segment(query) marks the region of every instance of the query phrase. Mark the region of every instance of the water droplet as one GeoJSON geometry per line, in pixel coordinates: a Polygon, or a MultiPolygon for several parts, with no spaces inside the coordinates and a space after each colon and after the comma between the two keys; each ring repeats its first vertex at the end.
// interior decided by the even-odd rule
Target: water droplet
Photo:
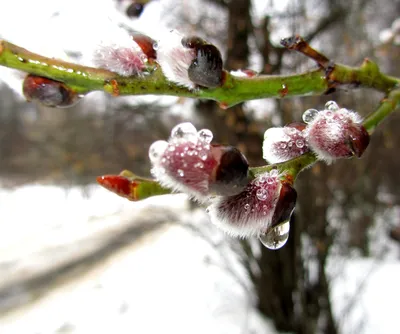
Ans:
{"type": "Polygon", "coordinates": [[[188,140],[193,141],[197,138],[197,133],[196,129],[193,124],[189,123],[191,122],[185,122],[187,123],[183,123],[179,124],[172,129],[171,134],[171,138],[175,138],[179,139],[180,138],[188,140]]]}
{"type": "Polygon", "coordinates": [[[211,131],[207,129],[203,129],[198,132],[198,134],[199,138],[203,141],[207,143],[210,143],[212,141],[213,137],[213,135],[211,131]]]}
{"type": "Polygon", "coordinates": [[[154,50],[158,50],[159,46],[157,42],[154,42],[153,44],[153,48],[154,50]]]}
{"type": "Polygon", "coordinates": [[[325,109],[333,111],[337,111],[339,108],[336,102],[334,101],[328,101],[325,105],[325,109]]]}
{"type": "Polygon", "coordinates": [[[184,175],[184,171],[180,169],[178,169],[177,172],[180,177],[183,177],[184,175]]]}
{"type": "Polygon", "coordinates": [[[291,148],[293,145],[293,141],[289,141],[288,143],[288,147],[291,148]]]}
{"type": "Polygon", "coordinates": [[[263,245],[269,249],[276,250],[284,246],[286,243],[289,237],[290,225],[289,221],[286,221],[281,224],[270,229],[264,234],[260,234],[258,237],[260,241],[263,245]]]}
{"type": "Polygon", "coordinates": [[[208,154],[208,152],[204,150],[203,150],[199,152],[199,155],[200,159],[204,161],[207,160],[208,154]]]}
{"type": "Polygon", "coordinates": [[[305,111],[302,116],[303,121],[308,124],[309,123],[311,123],[317,115],[318,114],[318,110],[314,109],[309,109],[305,111]]]}
{"type": "Polygon", "coordinates": [[[267,199],[267,196],[268,194],[266,190],[262,188],[258,188],[260,189],[257,189],[256,194],[257,198],[261,201],[263,201],[267,199]]]}
{"type": "Polygon", "coordinates": [[[303,148],[305,144],[304,141],[305,140],[299,139],[297,140],[296,141],[296,146],[299,148],[303,148]]]}
{"type": "Polygon", "coordinates": [[[244,208],[245,212],[249,212],[250,208],[250,206],[248,203],[244,205],[244,208]]]}
{"type": "Polygon", "coordinates": [[[273,184],[275,182],[275,178],[271,177],[268,177],[266,181],[268,184],[273,184]]]}
{"type": "Polygon", "coordinates": [[[287,143],[285,142],[281,142],[280,144],[280,148],[285,149],[287,148],[287,143]]]}
{"type": "Polygon", "coordinates": [[[200,169],[204,168],[204,164],[202,162],[198,162],[193,166],[196,168],[200,168],[200,169]]]}
{"type": "Polygon", "coordinates": [[[152,163],[156,163],[159,162],[160,159],[164,153],[168,146],[168,144],[166,141],[160,140],[155,142],[150,146],[149,151],[149,157],[152,163]]]}

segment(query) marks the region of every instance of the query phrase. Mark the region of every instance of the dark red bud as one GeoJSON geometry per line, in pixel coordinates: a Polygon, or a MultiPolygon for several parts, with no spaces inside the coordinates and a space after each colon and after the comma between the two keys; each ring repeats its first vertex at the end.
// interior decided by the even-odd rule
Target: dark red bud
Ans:
{"type": "Polygon", "coordinates": [[[363,153],[367,147],[369,143],[370,138],[368,133],[364,126],[360,125],[359,129],[353,128],[349,129],[350,132],[349,137],[349,144],[352,151],[357,157],[361,157],[363,153]]]}
{"type": "Polygon", "coordinates": [[[75,104],[79,99],[78,94],[66,85],[64,83],[53,80],[43,77],[32,75],[28,75],[25,79],[23,83],[23,93],[25,97],[28,101],[37,101],[44,105],[51,107],[69,107],[75,104]]]}
{"type": "Polygon", "coordinates": [[[186,37],[182,39],[182,45],[188,48],[193,48],[196,52],[196,56],[189,67],[188,72],[189,79],[196,84],[203,87],[214,88],[222,85],[223,77],[223,63],[221,54],[217,47],[211,44],[209,44],[201,38],[195,36],[193,37],[186,37]]]}
{"type": "Polygon", "coordinates": [[[139,33],[133,33],[132,35],[132,39],[136,42],[145,54],[146,55],[148,59],[156,59],[157,54],[155,48],[154,50],[154,45],[156,41],[149,37],[143,34],[139,33]]]}
{"type": "Polygon", "coordinates": [[[242,191],[249,181],[247,176],[249,165],[247,160],[243,154],[236,148],[231,146],[211,145],[211,149],[214,157],[220,156],[219,162],[215,171],[215,180],[210,186],[211,190],[219,195],[234,195],[242,191]]]}
{"type": "Polygon", "coordinates": [[[144,9],[144,5],[139,3],[137,3],[134,1],[131,5],[130,4],[126,10],[126,15],[131,18],[135,18],[140,16],[142,13],[144,9]]]}
{"type": "Polygon", "coordinates": [[[270,228],[281,224],[289,220],[294,210],[297,198],[297,193],[295,189],[291,185],[286,182],[282,182],[282,186],[280,192],[279,198],[276,205],[274,213],[272,219],[270,228]]]}
{"type": "Polygon", "coordinates": [[[134,195],[134,191],[133,189],[136,183],[123,176],[117,175],[103,175],[105,176],[100,176],[96,179],[99,184],[108,190],[122,197],[126,198],[130,200],[135,200],[134,195]]]}

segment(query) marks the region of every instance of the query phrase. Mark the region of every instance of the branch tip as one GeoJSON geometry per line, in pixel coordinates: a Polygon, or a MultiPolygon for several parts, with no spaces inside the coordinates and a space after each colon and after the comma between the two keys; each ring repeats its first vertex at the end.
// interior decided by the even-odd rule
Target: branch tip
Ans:
{"type": "Polygon", "coordinates": [[[310,58],[316,62],[319,66],[323,68],[327,68],[331,63],[329,59],[326,56],[312,48],[305,40],[305,39],[298,35],[296,35],[291,37],[282,39],[281,41],[281,45],[290,50],[294,50],[299,52],[310,58]]]}

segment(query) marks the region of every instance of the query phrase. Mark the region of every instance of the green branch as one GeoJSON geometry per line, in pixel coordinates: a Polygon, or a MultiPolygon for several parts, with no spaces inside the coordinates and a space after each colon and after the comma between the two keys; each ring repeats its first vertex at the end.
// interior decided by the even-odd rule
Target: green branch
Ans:
{"type": "MultiPolygon", "coordinates": [[[[0,41],[0,65],[20,70],[30,74],[48,78],[65,84],[79,94],[84,94],[94,91],[104,91],[115,96],[122,95],[168,95],[216,100],[222,107],[227,108],[239,103],[254,99],[326,94],[340,88],[347,88],[361,87],[370,88],[384,93],[385,97],[376,110],[364,120],[363,125],[371,135],[376,127],[392,112],[400,105],[400,79],[383,74],[375,63],[367,59],[358,67],[353,67],[332,63],[328,58],[309,46],[301,37],[296,36],[282,41],[285,47],[300,52],[314,60],[318,64],[318,68],[301,74],[287,75],[263,75],[251,77],[237,77],[224,70],[224,78],[222,86],[214,89],[199,88],[192,90],[177,85],[167,80],[158,64],[153,64],[148,67],[144,74],[139,76],[123,77],[111,71],[84,66],[41,56],[6,41],[0,41]]],[[[170,192],[152,180],[144,179],[125,171],[121,175],[108,177],[117,179],[119,188],[112,190],[134,201],[154,195],[170,192]]],[[[260,174],[275,168],[284,173],[293,181],[301,171],[313,165],[318,160],[313,153],[308,153],[291,160],[277,164],[250,168],[249,175],[250,179],[260,174]]],[[[106,178],[102,176],[101,182],[108,182],[106,178]]]]}
{"type": "Polygon", "coordinates": [[[75,64],[38,55],[6,41],[0,41],[0,65],[20,70],[34,75],[46,77],[64,83],[80,94],[84,94],[94,91],[104,91],[114,95],[144,95],[148,94],[177,96],[210,99],[219,102],[221,106],[226,108],[245,101],[264,98],[280,98],[293,96],[320,95],[331,91],[342,86],[354,85],[372,88],[387,93],[399,84],[400,80],[385,75],[380,72],[378,66],[370,61],[365,61],[361,67],[357,68],[336,64],[328,68],[319,68],[305,73],[292,75],[262,75],[249,78],[234,76],[225,71],[223,86],[213,89],[200,89],[191,90],[177,85],[167,80],[157,64],[149,67],[146,73],[140,76],[123,77],[109,71],[75,64]]]}

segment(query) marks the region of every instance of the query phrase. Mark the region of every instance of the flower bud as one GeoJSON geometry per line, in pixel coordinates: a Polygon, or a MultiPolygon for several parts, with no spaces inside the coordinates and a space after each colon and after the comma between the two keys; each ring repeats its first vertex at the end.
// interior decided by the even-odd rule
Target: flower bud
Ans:
{"type": "Polygon", "coordinates": [[[369,144],[369,134],[361,123],[361,119],[360,115],[353,111],[343,108],[339,108],[335,102],[330,101],[325,105],[325,109],[319,112],[314,109],[308,110],[303,114],[303,118],[308,124],[304,131],[311,150],[315,152],[319,159],[324,160],[329,163],[338,158],[347,158],[355,155],[360,158],[363,153],[369,144]]]}
{"type": "Polygon", "coordinates": [[[93,61],[96,66],[116,73],[124,77],[139,75],[144,71],[148,62],[148,56],[150,49],[148,45],[149,41],[146,41],[144,36],[136,33],[132,36],[120,29],[116,38],[119,42],[109,41],[103,41],[101,45],[96,49],[93,55],[93,61]],[[141,49],[143,45],[145,50],[141,49]]]}
{"type": "Polygon", "coordinates": [[[204,129],[197,132],[196,128],[190,123],[183,123],[178,125],[172,130],[171,135],[168,141],[158,141],[152,144],[149,150],[149,156],[153,166],[152,171],[153,176],[159,181],[162,186],[181,192],[186,193],[201,202],[205,202],[212,193],[223,194],[240,192],[247,183],[247,177],[248,165],[247,161],[240,151],[233,147],[210,144],[213,137],[211,131],[204,129]]]}
{"type": "Polygon", "coordinates": [[[149,61],[152,60],[156,59],[157,55],[157,53],[154,47],[156,45],[156,41],[149,37],[149,36],[136,32],[131,35],[131,36],[134,42],[136,42],[146,56],[149,61]]]}
{"type": "Polygon", "coordinates": [[[241,237],[258,236],[261,238],[274,228],[288,221],[293,211],[297,195],[295,190],[288,184],[281,181],[280,176],[276,169],[258,176],[247,185],[241,193],[230,196],[219,196],[213,199],[212,203],[207,209],[212,222],[230,235],[241,237]]]}
{"type": "Polygon", "coordinates": [[[186,37],[182,39],[182,46],[195,49],[196,55],[188,69],[188,74],[191,81],[198,85],[203,87],[214,88],[220,86],[222,83],[222,77],[223,63],[220,51],[213,45],[206,42],[198,37],[186,37]]]}
{"type": "Polygon", "coordinates": [[[303,131],[305,127],[305,124],[299,123],[291,123],[282,128],[282,127],[269,128],[264,134],[263,151],[263,158],[271,164],[283,162],[299,156],[309,151],[308,145],[303,131]]]}
{"type": "Polygon", "coordinates": [[[223,69],[223,64],[221,55],[219,51],[214,45],[210,44],[198,37],[184,37],[176,31],[172,30],[170,33],[159,40],[157,50],[158,56],[157,60],[160,65],[163,72],[167,79],[177,84],[188,88],[193,89],[199,86],[213,88],[220,86],[222,83],[223,69]]]}
{"type": "Polygon", "coordinates": [[[138,3],[135,1],[134,1],[127,7],[126,11],[126,15],[131,18],[134,18],[139,17],[142,13],[144,9],[144,4],[140,3],[138,3]]]}
{"type": "Polygon", "coordinates": [[[51,107],[69,107],[75,104],[79,101],[79,95],[73,90],[62,82],[57,81],[43,77],[33,75],[29,75],[24,79],[23,86],[23,93],[27,101],[36,101],[46,106],[51,107]]]}
{"type": "Polygon", "coordinates": [[[132,201],[136,200],[134,194],[134,190],[137,185],[137,183],[121,175],[105,175],[97,177],[97,182],[102,186],[108,190],[120,196],[128,199],[132,201]]]}

